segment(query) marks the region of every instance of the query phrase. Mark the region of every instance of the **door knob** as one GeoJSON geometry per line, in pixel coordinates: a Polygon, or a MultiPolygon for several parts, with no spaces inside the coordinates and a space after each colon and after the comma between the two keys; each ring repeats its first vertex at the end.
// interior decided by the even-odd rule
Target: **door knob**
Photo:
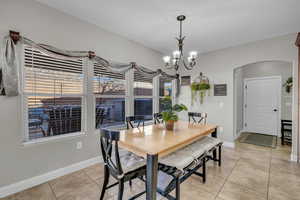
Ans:
{"type": "Polygon", "coordinates": [[[279,111],[277,109],[273,109],[274,113],[275,112],[279,111]]]}

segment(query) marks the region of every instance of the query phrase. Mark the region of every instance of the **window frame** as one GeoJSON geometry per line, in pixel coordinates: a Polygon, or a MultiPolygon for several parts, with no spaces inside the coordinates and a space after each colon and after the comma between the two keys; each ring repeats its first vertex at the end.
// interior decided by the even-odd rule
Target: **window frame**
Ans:
{"type": "Polygon", "coordinates": [[[38,139],[30,139],[29,134],[29,125],[28,127],[29,120],[28,98],[31,96],[47,96],[51,97],[56,95],[52,94],[39,93],[25,92],[26,83],[25,56],[25,49],[29,46],[25,45],[22,45],[22,48],[19,49],[19,63],[21,63],[19,71],[20,83],[19,81],[20,93],[20,97],[22,128],[21,130],[22,134],[23,145],[25,146],[33,144],[42,143],[46,143],[50,141],[53,141],[71,137],[76,137],[85,135],[87,132],[87,102],[88,86],[87,82],[88,76],[88,62],[86,62],[86,58],[82,59],[82,73],[83,77],[82,84],[82,94],[64,94],[59,97],[77,97],[81,98],[81,131],[74,132],[53,136],[37,138],[38,139]]]}
{"type": "MultiPolygon", "coordinates": [[[[124,95],[109,95],[95,94],[94,91],[94,82],[95,68],[95,63],[93,62],[91,62],[92,70],[92,75],[91,80],[92,80],[91,84],[93,100],[93,115],[92,113],[93,118],[92,121],[93,121],[92,125],[97,134],[99,129],[97,129],[96,124],[96,114],[95,112],[97,104],[96,101],[97,98],[110,98],[115,99],[124,98],[125,104],[125,119],[126,117],[126,104],[127,84],[127,78],[126,73],[124,76],[125,80],[124,78],[125,91],[124,95]]],[[[124,122],[125,124],[125,120],[124,118],[124,122]]]]}
{"type": "MultiPolygon", "coordinates": [[[[160,93],[160,78],[164,78],[161,76],[162,75],[158,76],[158,87],[157,85],[158,89],[158,111],[157,113],[163,112],[161,111],[160,110],[160,100],[164,98],[166,96],[161,96],[160,93]]],[[[171,100],[171,105],[174,105],[174,86],[173,88],[174,84],[174,81],[172,80],[170,80],[171,84],[171,87],[172,91],[170,96],[171,100]]]]}
{"type": "Polygon", "coordinates": [[[134,69],[132,69],[133,77],[132,81],[133,95],[130,102],[132,104],[133,110],[133,116],[135,113],[134,107],[135,101],[135,99],[150,99],[148,98],[152,99],[152,114],[151,114],[153,118],[153,114],[154,114],[156,109],[157,99],[156,90],[157,92],[156,86],[157,88],[156,78],[160,76],[157,76],[153,78],[152,79],[152,95],[135,95],[134,92],[134,81],[135,83],[134,76],[134,69]]]}

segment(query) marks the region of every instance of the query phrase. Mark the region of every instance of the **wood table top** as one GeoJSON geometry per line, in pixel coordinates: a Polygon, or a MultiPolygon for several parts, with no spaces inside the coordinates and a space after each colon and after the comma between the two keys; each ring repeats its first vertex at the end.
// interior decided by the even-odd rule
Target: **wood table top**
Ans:
{"type": "Polygon", "coordinates": [[[169,154],[203,137],[212,133],[218,127],[214,125],[195,124],[183,121],[179,121],[175,123],[174,131],[166,130],[163,124],[157,124],[147,125],[143,127],[124,130],[120,131],[120,135],[119,146],[123,148],[140,156],[146,157],[147,154],[152,155],[158,154],[159,157],[169,154]]]}

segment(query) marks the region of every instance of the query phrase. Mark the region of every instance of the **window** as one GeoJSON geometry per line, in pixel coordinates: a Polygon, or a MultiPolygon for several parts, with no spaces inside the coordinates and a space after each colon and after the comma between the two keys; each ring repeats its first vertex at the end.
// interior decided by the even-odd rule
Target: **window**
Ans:
{"type": "Polygon", "coordinates": [[[172,97],[171,99],[172,93],[172,80],[167,78],[161,77],[159,77],[159,112],[161,112],[171,107],[172,105],[172,97]]]}
{"type": "Polygon", "coordinates": [[[137,71],[134,71],[134,96],[151,96],[152,98],[153,86],[153,79],[145,76],[141,73],[137,71]]]}
{"type": "Polygon", "coordinates": [[[134,115],[142,115],[147,117],[152,118],[153,110],[153,100],[152,102],[153,96],[152,98],[153,90],[153,78],[147,77],[143,74],[137,71],[134,71],[134,97],[135,95],[134,102],[134,115]]]}
{"type": "Polygon", "coordinates": [[[96,63],[94,66],[94,79],[93,77],[94,93],[96,98],[95,119],[95,124],[96,128],[104,127],[108,126],[124,124],[125,118],[125,74],[110,72],[102,66],[96,63]]]}
{"type": "Polygon", "coordinates": [[[25,120],[28,125],[28,129],[26,132],[26,140],[30,140],[47,137],[83,131],[82,123],[82,111],[84,99],[83,85],[84,79],[82,60],[66,60],[58,59],[48,56],[29,46],[25,46],[25,57],[24,80],[24,100],[26,108],[26,113],[25,120]]]}

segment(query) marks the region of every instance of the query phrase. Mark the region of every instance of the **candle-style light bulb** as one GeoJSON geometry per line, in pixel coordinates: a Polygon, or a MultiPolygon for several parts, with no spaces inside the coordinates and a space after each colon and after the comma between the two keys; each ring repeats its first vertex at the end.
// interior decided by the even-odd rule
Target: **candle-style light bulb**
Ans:
{"type": "Polygon", "coordinates": [[[190,53],[190,57],[194,59],[197,58],[197,54],[199,54],[195,51],[191,51],[190,53]]]}
{"type": "Polygon", "coordinates": [[[173,60],[172,58],[173,65],[175,65],[177,61],[175,58],[173,60]]]}
{"type": "Polygon", "coordinates": [[[179,59],[180,55],[180,51],[177,50],[173,52],[173,58],[178,59],[179,59]]]}
{"type": "Polygon", "coordinates": [[[165,63],[170,63],[171,57],[169,56],[165,56],[164,55],[163,60],[165,63]]]}
{"type": "Polygon", "coordinates": [[[188,62],[191,63],[192,63],[193,59],[191,56],[187,58],[188,62]]]}

